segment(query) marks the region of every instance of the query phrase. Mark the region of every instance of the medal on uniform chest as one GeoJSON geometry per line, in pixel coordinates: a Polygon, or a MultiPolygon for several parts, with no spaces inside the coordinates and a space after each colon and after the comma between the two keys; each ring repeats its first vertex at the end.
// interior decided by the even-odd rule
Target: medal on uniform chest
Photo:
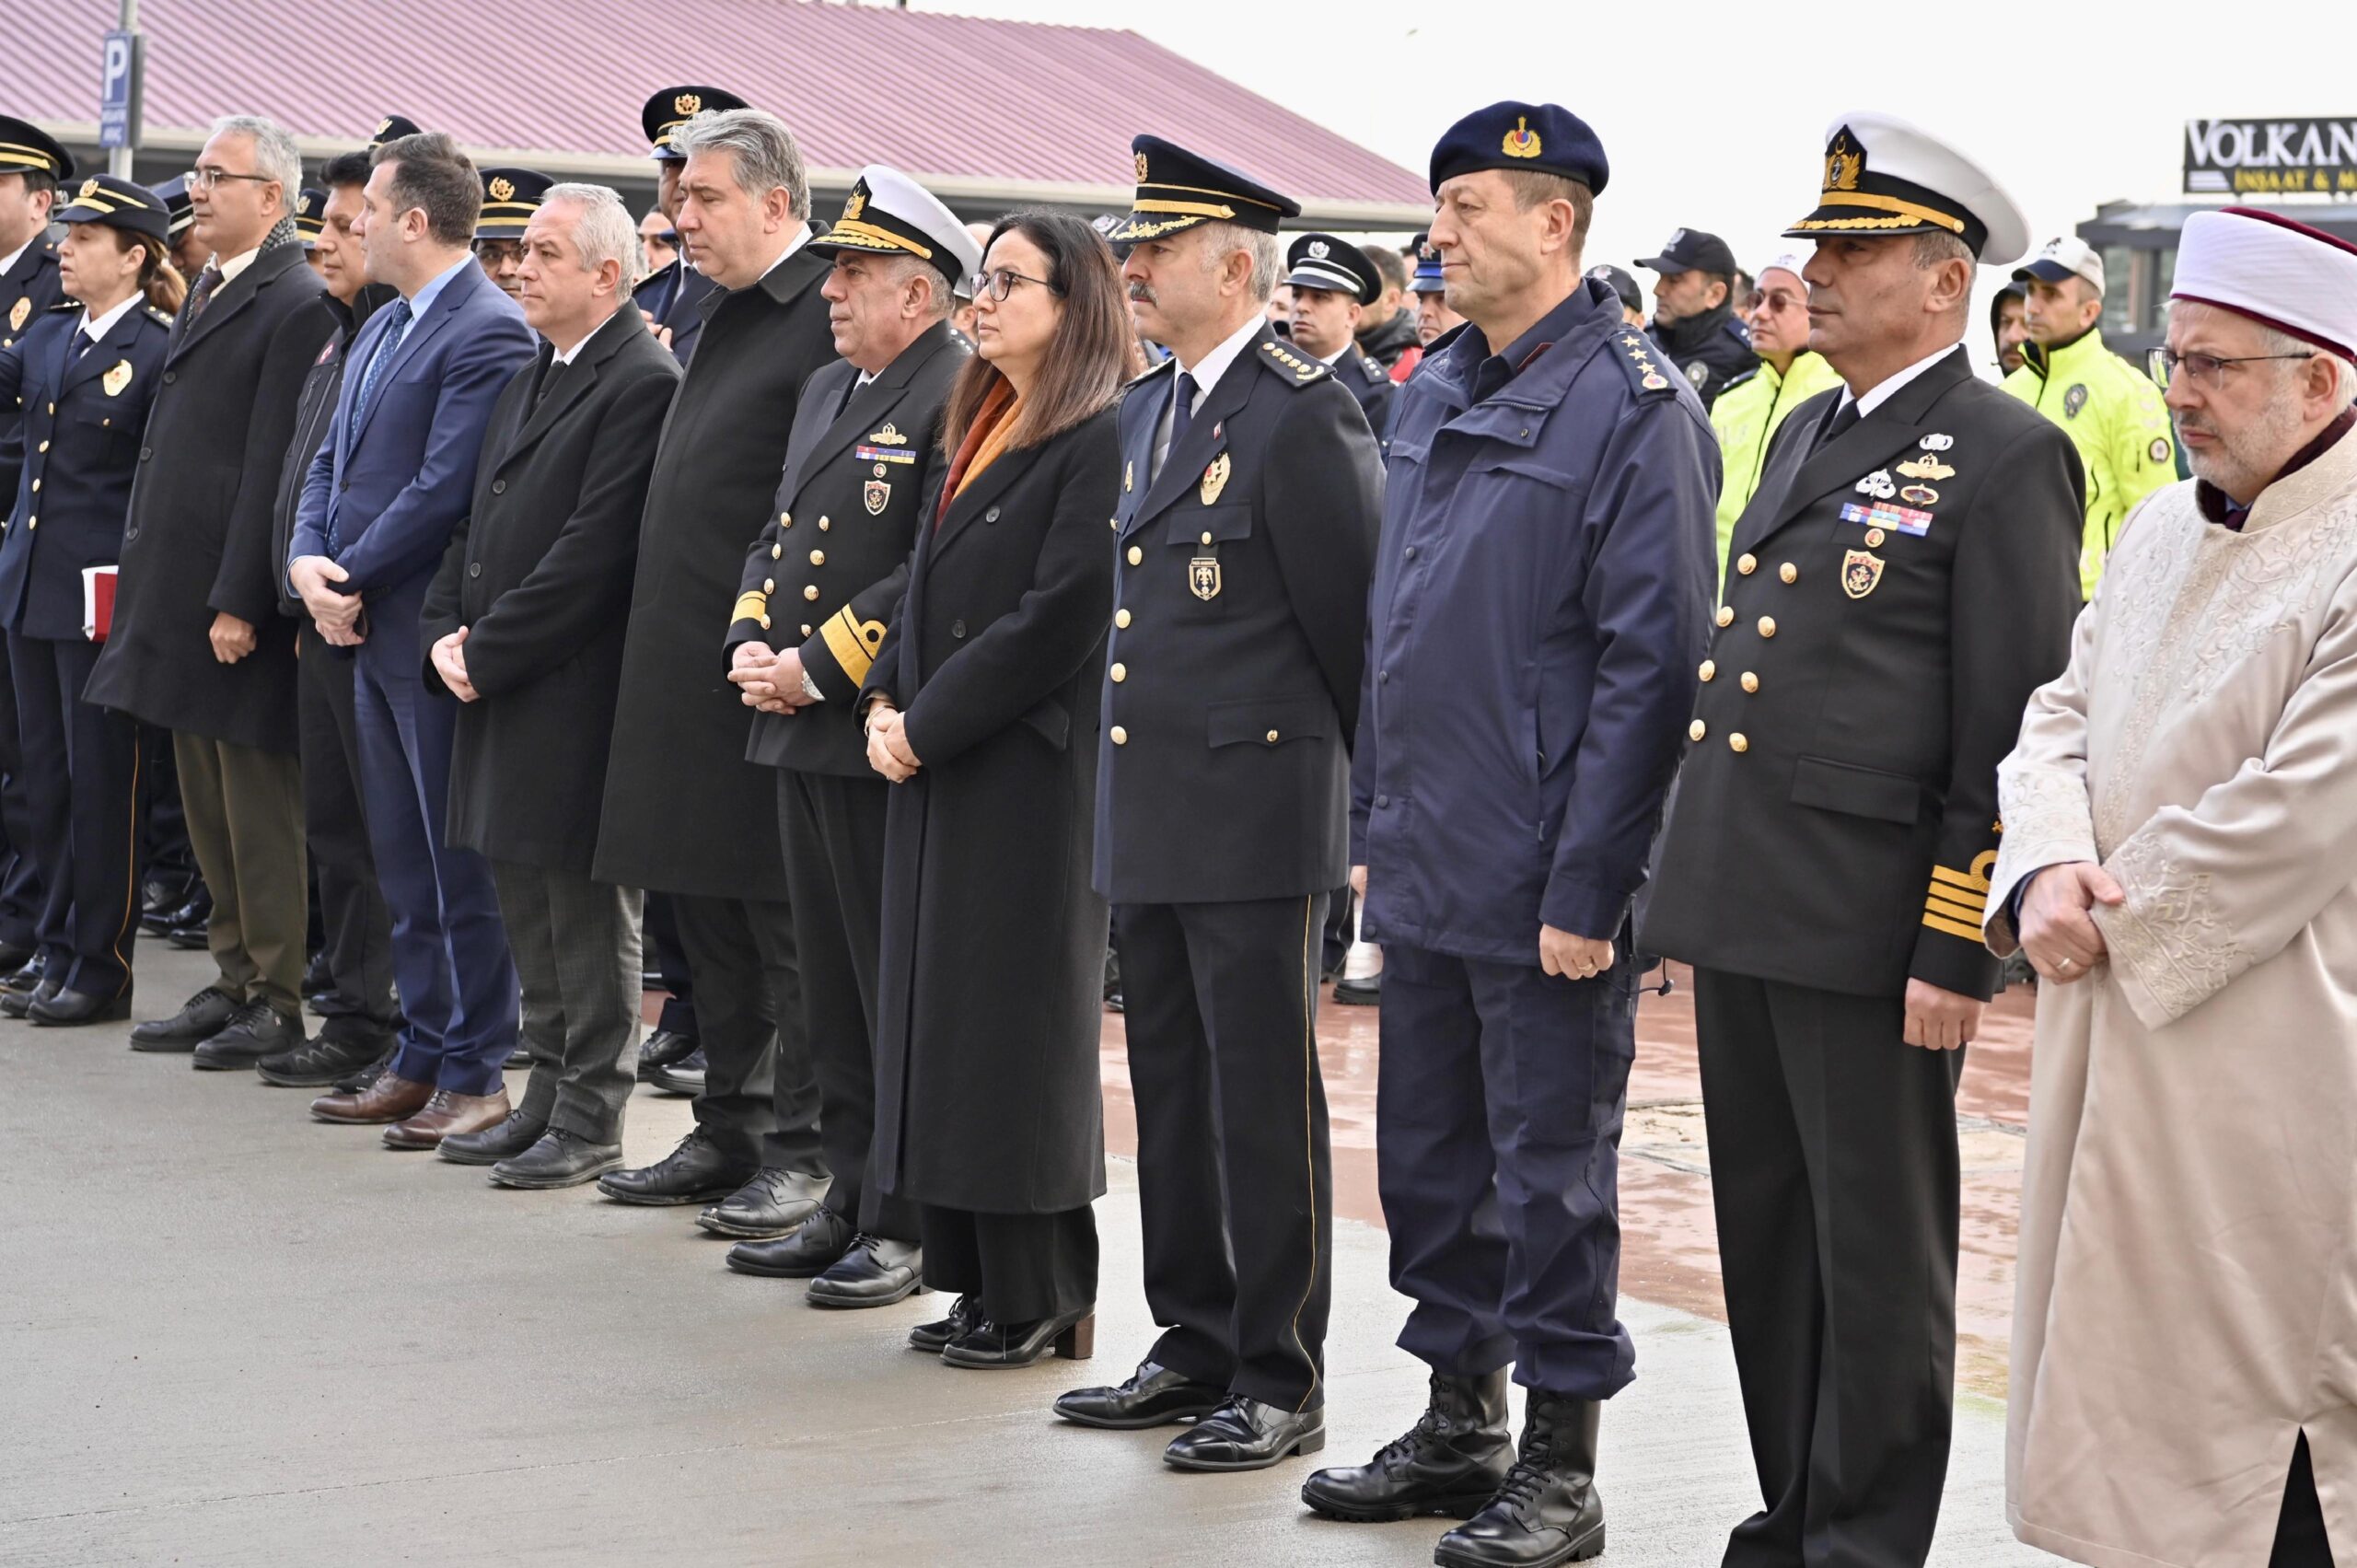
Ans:
{"type": "Polygon", "coordinates": [[[1911,484],[1900,489],[1899,496],[1911,506],[1922,507],[1936,504],[1940,495],[1934,488],[1922,484],[1911,484]]]}
{"type": "Polygon", "coordinates": [[[863,494],[864,503],[868,513],[872,516],[880,516],[888,505],[892,487],[889,482],[880,478],[865,481],[863,494]]]}
{"type": "Polygon", "coordinates": [[[8,319],[11,331],[20,330],[24,325],[30,312],[31,307],[29,297],[20,297],[11,309],[8,319]]]}
{"type": "Polygon", "coordinates": [[[110,398],[117,396],[130,384],[134,375],[133,366],[126,360],[119,362],[101,376],[100,382],[105,394],[110,398]]]}
{"type": "Polygon", "coordinates": [[[1954,442],[1952,436],[1943,433],[1933,433],[1925,435],[1919,442],[1919,449],[1928,452],[1939,452],[1953,449],[1954,442]]]}
{"type": "Polygon", "coordinates": [[[1865,550],[1852,549],[1845,552],[1841,577],[1842,586],[1846,595],[1852,599],[1863,599],[1877,587],[1885,566],[1883,559],[1865,550]]]}
{"type": "Polygon", "coordinates": [[[1910,480],[1933,482],[1944,481],[1954,476],[1956,470],[1936,458],[1928,455],[1896,465],[1897,473],[1910,480]]]}
{"type": "Polygon", "coordinates": [[[1854,488],[1857,493],[1866,494],[1876,499],[1888,499],[1897,494],[1897,486],[1887,470],[1877,470],[1856,482],[1854,488]]]}
{"type": "MultiPolygon", "coordinates": [[[[1224,451],[1207,468],[1200,486],[1200,494],[1202,505],[1208,505],[1215,504],[1223,493],[1231,472],[1231,458],[1224,451]]],[[[1212,597],[1207,594],[1201,597],[1212,597]]]]}

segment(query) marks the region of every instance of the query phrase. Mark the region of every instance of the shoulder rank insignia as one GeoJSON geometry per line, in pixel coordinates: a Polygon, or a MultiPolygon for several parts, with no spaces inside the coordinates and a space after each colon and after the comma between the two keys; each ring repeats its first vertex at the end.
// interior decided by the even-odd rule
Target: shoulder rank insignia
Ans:
{"type": "Polygon", "coordinates": [[[1845,595],[1853,599],[1864,599],[1877,587],[1885,566],[1885,560],[1865,550],[1852,549],[1845,551],[1841,579],[1845,595]]]}
{"type": "Polygon", "coordinates": [[[8,319],[10,329],[14,331],[22,329],[31,311],[31,302],[29,297],[20,297],[11,309],[8,319]]]}
{"type": "Polygon", "coordinates": [[[1232,464],[1229,453],[1222,452],[1206,470],[1200,487],[1201,501],[1206,505],[1215,504],[1224,491],[1231,472],[1232,464]]]}
{"type": "Polygon", "coordinates": [[[121,360],[102,375],[100,378],[103,389],[108,397],[117,397],[130,383],[134,375],[134,368],[128,360],[121,360]]]}
{"type": "Polygon", "coordinates": [[[1318,361],[1303,358],[1283,343],[1272,339],[1262,345],[1263,351],[1272,366],[1281,366],[1290,372],[1295,384],[1306,385],[1329,373],[1328,366],[1318,361]]]}
{"type": "Polygon", "coordinates": [[[149,319],[167,328],[172,324],[173,317],[168,313],[152,306],[147,308],[145,312],[149,319]]]}
{"type": "Polygon", "coordinates": [[[1638,376],[1643,389],[1648,391],[1658,391],[1667,389],[1671,384],[1648,356],[1650,342],[1640,335],[1626,332],[1618,340],[1628,352],[1633,374],[1638,376]]]}

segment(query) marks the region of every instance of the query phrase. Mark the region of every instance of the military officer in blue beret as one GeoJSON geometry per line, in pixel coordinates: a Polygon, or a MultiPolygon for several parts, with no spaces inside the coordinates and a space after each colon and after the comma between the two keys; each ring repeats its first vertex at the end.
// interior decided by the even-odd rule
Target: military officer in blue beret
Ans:
{"type": "Polygon", "coordinates": [[[1430,245],[1428,236],[1419,236],[1416,262],[1410,285],[1418,317],[1418,334],[1421,343],[1428,351],[1436,341],[1464,323],[1464,318],[1448,306],[1443,268],[1439,252],[1430,245]]]}
{"type": "MultiPolygon", "coordinates": [[[[1356,401],[1325,366],[1272,333],[1262,310],[1278,273],[1277,226],[1297,204],[1237,171],[1148,134],[1132,144],[1138,180],[1132,215],[1109,238],[1130,248],[1123,271],[1139,331],[1171,352],[1122,402],[1123,484],[1111,526],[1120,542],[1097,771],[1094,885],[1114,908],[1138,1125],[1146,1299],[1165,1331],[1125,1383],[1068,1392],[1057,1411],[1082,1424],[1132,1430],[1197,1419],[1165,1447],[1166,1463],[1188,1471],[1260,1469],[1324,1444],[1323,1350],[1332,1276],[1328,1120],[1313,1032],[1324,910],[1347,876],[1348,755],[1357,708],[1381,479],[1376,442],[1356,401]]],[[[1347,322],[1334,349],[1356,359],[1347,322]]]]}
{"type": "Polygon", "coordinates": [[[1680,748],[1708,621],[1718,447],[1693,390],[1622,318],[1611,289],[1581,274],[1581,251],[1608,159],[1590,127],[1560,106],[1504,101],[1465,117],[1440,140],[1430,170],[1447,300],[1469,323],[1437,345],[1401,390],[1388,464],[1353,780],[1353,858],[1365,888],[1364,935],[1384,947],[1376,1147],[1394,1286],[1416,1303],[1399,1342],[1433,1369],[1431,1406],[1412,1429],[1364,1466],[1316,1473],[1303,1495],[1318,1513],[1358,1521],[1455,1515],[1434,1560],[1454,1568],[1532,1568],[1594,1557],[1604,1549],[1604,1511],[1595,1483],[1599,1404],[1631,1380],[1634,1350],[1617,1317],[1617,1149],[1631,1063],[1639,962],[1629,943],[1630,912],[1680,748]],[[1529,1394],[1518,1454],[1507,1430],[1507,1366],[1529,1394]]]}
{"type": "Polygon", "coordinates": [[[1387,428],[1394,386],[1385,366],[1358,349],[1356,332],[1367,308],[1382,296],[1383,281],[1372,260],[1359,248],[1330,234],[1307,234],[1295,238],[1288,249],[1286,284],[1291,292],[1290,339],[1303,355],[1325,365],[1359,402],[1372,430],[1380,436],[1387,428]]]}
{"type": "Polygon", "coordinates": [[[0,352],[0,403],[23,407],[25,462],[0,549],[0,626],[6,629],[43,900],[39,923],[41,980],[30,993],[9,992],[0,1009],[43,1025],[76,1025],[129,1016],[146,787],[140,758],[152,748],[134,719],[80,700],[105,628],[90,621],[98,575],[110,573],[119,558],[145,412],[159,381],[172,316],[153,305],[149,289],[178,291],[165,260],[168,215],[161,200],[132,181],[100,174],[86,180],[55,218],[68,227],[58,255],[65,299],[0,352]]]}
{"type": "MultiPolygon", "coordinates": [[[[687,160],[672,143],[673,133],[695,115],[747,108],[746,100],[725,89],[709,86],[684,86],[661,89],[650,96],[642,108],[642,124],[658,168],[657,209],[676,223],[680,204],[679,180],[687,160]]],[[[700,304],[715,286],[694,269],[682,248],[668,265],[642,279],[633,296],[653,329],[684,366],[691,358],[704,320],[700,304]]]]}
{"type": "Polygon", "coordinates": [[[524,232],[533,215],[538,213],[553,181],[547,176],[525,168],[495,167],[480,170],[484,193],[473,237],[471,249],[483,272],[503,292],[520,302],[522,284],[520,274],[525,251],[524,232]]]}

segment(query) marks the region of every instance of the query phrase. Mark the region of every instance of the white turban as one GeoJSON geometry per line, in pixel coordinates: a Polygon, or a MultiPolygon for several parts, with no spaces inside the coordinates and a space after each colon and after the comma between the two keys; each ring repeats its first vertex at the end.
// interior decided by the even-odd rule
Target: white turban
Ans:
{"type": "Polygon", "coordinates": [[[2288,333],[2357,364],[2357,246],[2275,213],[2245,207],[2230,207],[2190,215],[2182,227],[2171,297],[2217,307],[2288,333]]]}

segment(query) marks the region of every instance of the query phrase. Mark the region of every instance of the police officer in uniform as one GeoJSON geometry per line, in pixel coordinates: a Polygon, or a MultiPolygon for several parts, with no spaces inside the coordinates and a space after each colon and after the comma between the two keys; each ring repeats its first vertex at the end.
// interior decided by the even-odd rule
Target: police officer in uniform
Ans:
{"type": "Polygon", "coordinates": [[[150,189],[165,205],[168,215],[168,259],[184,279],[192,279],[200,273],[211,252],[194,238],[193,207],[187,190],[187,176],[181,173],[150,189]]]}
{"type": "Polygon", "coordinates": [[[1730,247],[1720,238],[1699,229],[1675,229],[1661,253],[1634,263],[1657,273],[1655,313],[1649,334],[1699,394],[1707,412],[1730,381],[1752,372],[1758,362],[1748,333],[1736,315],[1733,288],[1739,271],[1730,247]]]}
{"type": "Polygon", "coordinates": [[[1599,1406],[1631,1379],[1634,1350],[1617,1318],[1617,1146],[1631,1057],[1636,973],[1627,923],[1692,695],[1707,612],[1718,454],[1698,399],[1647,340],[1626,326],[1609,286],[1581,275],[1581,250],[1608,164],[1590,127],[1556,105],[1502,102],[1466,116],[1435,147],[1430,173],[1450,303],[1469,319],[1404,385],[1390,450],[1353,784],[1353,840],[1365,877],[1364,935],[1384,947],[1376,1151],[1395,1286],[1416,1303],[1399,1343],[1432,1367],[1432,1402],[1413,1429],[1363,1466],[1318,1472],[1302,1493],[1318,1512],[1347,1520],[1467,1517],[1437,1544],[1435,1561],[1451,1568],[1543,1568],[1602,1551],[1605,1512],[1595,1485],[1599,1406]],[[1519,1453],[1507,1431],[1507,1365],[1529,1392],[1519,1453]]]}
{"type": "Polygon", "coordinates": [[[0,406],[22,404],[25,464],[0,552],[0,626],[6,627],[43,901],[39,922],[41,983],[0,1001],[0,1010],[52,1026],[121,1019],[129,1016],[145,786],[142,759],[156,747],[134,719],[80,701],[101,645],[86,632],[86,569],[117,563],[147,406],[159,382],[172,317],[152,306],[145,286],[165,268],[167,210],[148,190],[102,174],[87,179],[54,219],[68,226],[60,275],[73,297],[45,312],[0,354],[0,406]]]}
{"type": "Polygon", "coordinates": [[[522,168],[498,167],[479,171],[485,192],[473,236],[472,250],[485,274],[511,298],[520,299],[525,230],[552,182],[549,176],[522,168]]]}
{"type": "Polygon", "coordinates": [[[739,1272],[812,1280],[807,1296],[816,1306],[855,1307],[896,1303],[919,1287],[922,1264],[915,1204],[880,1191],[869,1168],[876,1099],[875,1055],[886,820],[891,786],[870,766],[857,698],[905,587],[911,552],[946,468],[938,436],[952,382],[970,354],[949,328],[956,287],[981,265],[981,249],[951,210],[906,175],[880,164],[863,169],[835,226],[808,248],[834,263],[821,291],[834,308],[836,362],[814,373],[803,389],[771,517],[748,552],[726,643],[732,679],[761,712],[753,721],[746,759],[778,768],[779,819],[807,1024],[820,1088],[820,1133],[833,1179],[825,1202],[784,1238],[738,1242],[727,1260],[739,1272]]]}
{"type": "Polygon", "coordinates": [[[1287,252],[1288,275],[1283,281],[1292,290],[1290,341],[1300,354],[1329,367],[1335,378],[1358,400],[1371,430],[1379,436],[1387,430],[1394,386],[1384,365],[1361,352],[1354,332],[1365,311],[1383,293],[1383,281],[1373,261],[1358,248],[1330,234],[1307,234],[1294,239],[1287,252]]]}
{"type": "MultiPolygon", "coordinates": [[[[657,208],[676,224],[680,202],[679,183],[686,160],[671,143],[675,130],[696,114],[746,108],[746,100],[724,89],[708,86],[687,86],[659,89],[642,107],[642,124],[658,168],[657,208]]],[[[701,303],[715,287],[691,264],[684,246],[669,263],[638,283],[633,298],[683,366],[690,361],[703,325],[701,303]]]]}
{"type": "Polygon", "coordinates": [[[2075,612],[2083,482],[2066,434],[1974,373],[1965,346],[1975,262],[2009,263],[2028,243],[2020,211],[1979,166],[1894,116],[1861,111],[1834,122],[1824,155],[1821,203],[1786,234],[1809,240],[1810,343],[1844,381],[1795,408],[1771,442],[1759,485],[1739,521],[1641,940],[1646,950],[1691,963],[1716,1214],[1729,1318],[1764,1508],[1734,1528],[1726,1564],[1922,1563],[1931,1546],[1949,1448],[1958,1202],[1954,1086],[1999,967],[1981,941],[1981,912],[1997,849],[1996,765],[2013,746],[2026,698],[2063,666],[2075,612]]]}
{"type": "MultiPolygon", "coordinates": [[[[1097,780],[1093,884],[1111,903],[1122,961],[1131,1076],[1137,1101],[1146,1299],[1164,1333],[1126,1383],[1065,1394],[1058,1412],[1086,1425],[1136,1429],[1200,1417],[1165,1449],[1167,1463],[1189,1470],[1259,1469],[1324,1444],[1323,1342],[1330,1294],[1331,1202],[1327,1115],[1313,1033],[1321,932],[1330,890],[1347,880],[1348,757],[1356,714],[1381,476],[1376,444],[1356,400],[1328,367],[1269,330],[1262,308],[1274,282],[1275,229],[1297,204],[1245,176],[1152,136],[1138,137],[1135,209],[1112,238],[1132,245],[1123,269],[1142,332],[1172,352],[1134,386],[1120,409],[1124,486],[1112,523],[1120,540],[1097,780]]],[[[1312,288],[1356,291],[1321,250],[1312,288]]],[[[1339,356],[1360,359],[1344,324],[1339,356]]]]}

